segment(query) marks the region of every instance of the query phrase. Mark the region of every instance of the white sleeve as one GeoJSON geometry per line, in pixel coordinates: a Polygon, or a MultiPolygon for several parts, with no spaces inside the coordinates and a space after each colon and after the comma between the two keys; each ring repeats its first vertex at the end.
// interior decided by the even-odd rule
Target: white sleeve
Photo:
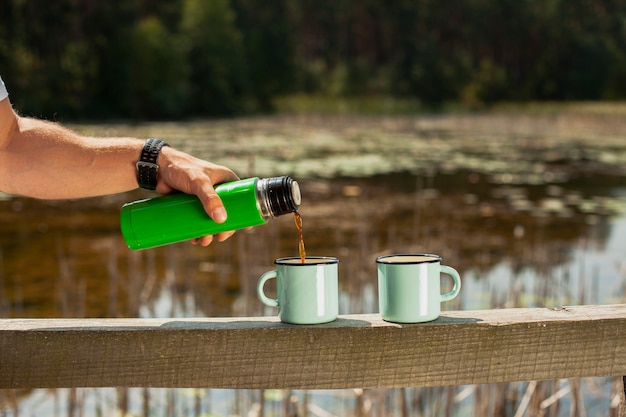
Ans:
{"type": "Polygon", "coordinates": [[[8,93],[7,91],[4,83],[0,76],[0,102],[8,97],[8,93]]]}

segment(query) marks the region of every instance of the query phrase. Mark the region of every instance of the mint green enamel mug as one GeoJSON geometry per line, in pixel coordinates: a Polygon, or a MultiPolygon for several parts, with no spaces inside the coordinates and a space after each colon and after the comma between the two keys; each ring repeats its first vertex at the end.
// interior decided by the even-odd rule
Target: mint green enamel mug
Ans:
{"type": "Polygon", "coordinates": [[[265,273],[260,277],[257,286],[257,293],[259,298],[265,305],[278,308],[278,316],[282,322],[294,324],[316,324],[334,321],[338,314],[338,259],[331,257],[307,257],[303,264],[298,256],[289,258],[279,258],[275,260],[276,269],[265,273]],[[267,297],[264,291],[265,282],[272,279],[276,279],[276,299],[267,297]]]}
{"type": "Polygon", "coordinates": [[[376,259],[378,270],[379,308],[383,320],[398,323],[415,323],[431,321],[438,318],[441,310],[440,306],[441,302],[452,300],[458,295],[461,287],[460,275],[455,269],[441,264],[441,257],[430,254],[398,254],[379,257],[376,259]],[[454,283],[452,290],[442,295],[440,285],[442,273],[450,276],[454,283]]]}

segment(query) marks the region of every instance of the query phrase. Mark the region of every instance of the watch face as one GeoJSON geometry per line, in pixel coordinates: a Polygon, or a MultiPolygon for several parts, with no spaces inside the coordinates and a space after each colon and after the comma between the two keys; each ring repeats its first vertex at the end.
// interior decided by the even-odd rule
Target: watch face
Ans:
{"type": "Polygon", "coordinates": [[[141,188],[152,190],[156,189],[158,168],[159,168],[157,164],[149,162],[139,161],[137,164],[137,171],[138,183],[141,188]]]}
{"type": "Polygon", "coordinates": [[[158,139],[150,138],[144,144],[141,154],[140,159],[137,163],[137,180],[140,188],[152,190],[156,189],[157,181],[157,177],[159,166],[156,164],[161,148],[165,146],[170,146],[166,142],[158,139]]]}

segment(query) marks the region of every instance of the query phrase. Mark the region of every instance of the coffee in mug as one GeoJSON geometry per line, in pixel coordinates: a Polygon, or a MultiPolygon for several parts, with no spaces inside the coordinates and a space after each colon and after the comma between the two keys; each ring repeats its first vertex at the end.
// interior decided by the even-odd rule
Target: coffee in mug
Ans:
{"type": "Polygon", "coordinates": [[[453,300],[459,293],[461,285],[459,273],[455,269],[441,264],[441,256],[429,254],[397,254],[378,257],[376,261],[378,270],[378,282],[380,314],[385,321],[400,323],[415,323],[431,321],[439,318],[441,302],[453,300]],[[441,273],[449,275],[453,279],[454,285],[450,292],[442,294],[440,289],[441,273]]]}
{"type": "Polygon", "coordinates": [[[338,314],[338,259],[333,257],[306,257],[303,262],[300,257],[291,257],[289,258],[279,258],[275,260],[276,269],[264,273],[258,281],[257,290],[258,297],[265,305],[278,308],[278,316],[282,322],[297,324],[316,324],[334,321],[338,314]],[[276,278],[277,299],[267,297],[264,291],[265,282],[276,278]]]}

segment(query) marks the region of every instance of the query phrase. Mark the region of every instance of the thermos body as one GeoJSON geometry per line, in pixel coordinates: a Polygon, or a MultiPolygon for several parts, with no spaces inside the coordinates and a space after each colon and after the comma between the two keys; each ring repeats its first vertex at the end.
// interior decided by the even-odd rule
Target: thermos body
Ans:
{"type": "Polygon", "coordinates": [[[197,196],[182,193],[169,195],[127,203],[121,209],[120,220],[122,235],[128,246],[134,250],[145,249],[169,244],[209,235],[265,224],[269,218],[297,210],[300,200],[299,188],[296,182],[287,176],[268,179],[250,178],[222,184],[215,187],[216,192],[221,198],[227,213],[227,220],[223,223],[219,224],[212,220],[205,211],[197,196]],[[279,197],[281,204],[271,204],[279,197]]]}

